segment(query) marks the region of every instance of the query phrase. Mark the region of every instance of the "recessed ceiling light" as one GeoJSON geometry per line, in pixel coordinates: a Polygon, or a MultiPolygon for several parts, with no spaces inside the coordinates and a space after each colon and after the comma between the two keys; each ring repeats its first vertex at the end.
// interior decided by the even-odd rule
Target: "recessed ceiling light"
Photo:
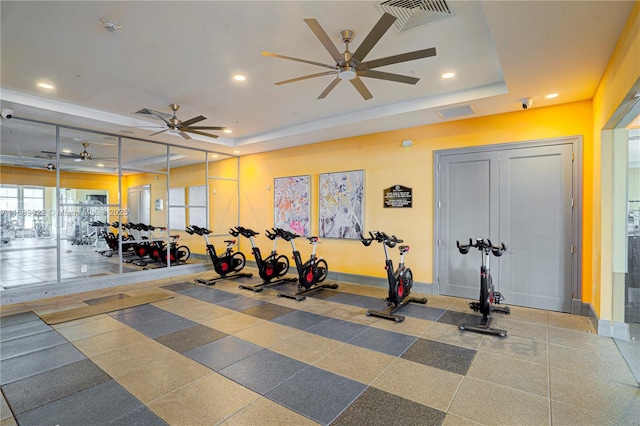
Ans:
{"type": "Polygon", "coordinates": [[[237,81],[244,81],[246,80],[246,76],[239,74],[237,74],[233,76],[233,79],[237,81]]]}
{"type": "Polygon", "coordinates": [[[559,96],[558,93],[553,93],[549,94],[545,96],[547,99],[551,99],[555,98],[559,96]]]}
{"type": "Polygon", "coordinates": [[[442,74],[441,78],[448,79],[453,77],[456,75],[452,72],[449,72],[442,74]]]}
{"type": "Polygon", "coordinates": [[[240,154],[240,151],[238,150],[234,150],[233,153],[236,154],[240,154]]]}
{"type": "Polygon", "coordinates": [[[63,149],[62,152],[65,153],[71,153],[71,150],[69,149],[63,149]]]}
{"type": "Polygon", "coordinates": [[[102,163],[98,163],[97,166],[100,167],[104,167],[104,164],[102,163]]]}
{"type": "Polygon", "coordinates": [[[48,83],[41,82],[36,85],[41,88],[50,90],[55,88],[54,86],[48,83]]]}
{"type": "Polygon", "coordinates": [[[212,154],[211,157],[213,158],[217,158],[220,156],[217,154],[212,154]]]}
{"type": "Polygon", "coordinates": [[[230,129],[224,129],[223,132],[226,133],[232,133],[232,130],[230,129]]]}

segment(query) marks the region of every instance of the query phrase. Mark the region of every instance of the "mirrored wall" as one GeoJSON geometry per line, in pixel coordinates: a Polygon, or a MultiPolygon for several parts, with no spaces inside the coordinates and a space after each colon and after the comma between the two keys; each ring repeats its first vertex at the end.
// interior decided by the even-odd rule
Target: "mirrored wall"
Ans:
{"type": "Polygon", "coordinates": [[[205,242],[202,237],[185,232],[188,226],[195,225],[212,229],[216,235],[223,235],[238,222],[238,158],[221,153],[130,138],[14,118],[2,122],[0,153],[0,209],[1,213],[0,278],[0,291],[14,288],[55,283],[73,283],[90,277],[95,278],[159,268],[171,268],[208,261],[205,242]]]}

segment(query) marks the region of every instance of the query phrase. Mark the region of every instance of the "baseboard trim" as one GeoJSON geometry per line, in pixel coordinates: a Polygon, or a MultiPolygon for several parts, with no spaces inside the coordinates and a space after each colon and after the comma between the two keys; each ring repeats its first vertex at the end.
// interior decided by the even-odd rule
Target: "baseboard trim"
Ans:
{"type": "Polygon", "coordinates": [[[600,329],[600,321],[593,307],[590,303],[582,303],[581,311],[580,315],[585,316],[589,318],[595,330],[597,330],[598,335],[603,335],[602,332],[603,330],[600,329]]]}
{"type": "Polygon", "coordinates": [[[584,304],[583,304],[581,299],[572,299],[571,302],[571,309],[570,311],[572,315],[575,315],[588,316],[584,314],[584,304]]]}
{"type": "MultiPolygon", "coordinates": [[[[368,276],[359,274],[354,274],[330,271],[327,276],[327,280],[345,282],[350,283],[384,288],[389,286],[386,278],[368,276]]],[[[417,293],[432,294],[439,294],[439,288],[438,283],[432,283],[414,282],[413,289],[412,291],[417,293]]],[[[247,260],[245,264],[249,267],[257,268],[255,260],[247,260]]],[[[290,265],[289,274],[296,274],[295,265],[290,265]]]]}
{"type": "Polygon", "coordinates": [[[613,322],[612,327],[612,338],[619,339],[627,341],[631,340],[630,335],[630,328],[628,323],[613,322]]]}
{"type": "MultiPolygon", "coordinates": [[[[388,282],[386,278],[366,276],[366,275],[344,273],[338,272],[329,272],[328,279],[339,281],[385,288],[388,287],[388,282]]],[[[437,294],[438,288],[436,284],[427,283],[414,281],[412,292],[428,294],[437,294]]]]}

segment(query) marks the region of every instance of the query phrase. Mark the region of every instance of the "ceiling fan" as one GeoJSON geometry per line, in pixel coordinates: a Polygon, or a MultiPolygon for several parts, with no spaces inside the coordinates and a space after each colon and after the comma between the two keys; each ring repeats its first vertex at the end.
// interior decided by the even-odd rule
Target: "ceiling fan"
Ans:
{"type": "Polygon", "coordinates": [[[168,131],[174,131],[187,140],[192,138],[185,132],[192,133],[214,138],[218,138],[220,136],[204,132],[201,130],[223,130],[227,127],[213,126],[192,126],[195,124],[206,119],[207,118],[201,115],[182,122],[178,117],[177,119],[177,111],[179,110],[180,106],[174,103],[169,105],[174,114],[171,115],[146,108],[139,110],[134,114],[138,114],[152,116],[158,118],[164,122],[167,127],[157,132],[151,134],[148,136],[153,136],[168,131]]]}
{"type": "Polygon", "coordinates": [[[328,85],[317,99],[323,99],[343,80],[348,80],[356,89],[365,100],[372,99],[372,95],[359,77],[367,77],[415,85],[420,78],[374,70],[379,67],[419,59],[435,56],[437,51],[434,47],[426,49],[394,55],[369,61],[363,62],[366,56],[386,32],[393,24],[397,18],[385,12],[353,54],[349,50],[349,45],[353,40],[355,33],[350,30],[345,30],[340,33],[340,38],[345,44],[345,51],[341,54],[316,19],[304,19],[305,22],[320,41],[335,61],[335,65],[326,64],[263,51],[262,55],[311,64],[331,69],[332,70],[286,80],[274,83],[280,85],[326,75],[336,75],[335,79],[328,85]]]}
{"type": "MultiPolygon", "coordinates": [[[[96,157],[86,149],[91,145],[87,142],[82,142],[83,149],[79,154],[73,153],[60,153],[60,158],[69,158],[76,162],[80,162],[84,161],[93,160],[116,161],[116,159],[112,158],[104,158],[96,157]]],[[[46,154],[50,160],[56,156],[56,152],[46,151],[41,151],[42,154],[46,154]]],[[[46,158],[44,157],[38,157],[41,158],[46,158]]]]}

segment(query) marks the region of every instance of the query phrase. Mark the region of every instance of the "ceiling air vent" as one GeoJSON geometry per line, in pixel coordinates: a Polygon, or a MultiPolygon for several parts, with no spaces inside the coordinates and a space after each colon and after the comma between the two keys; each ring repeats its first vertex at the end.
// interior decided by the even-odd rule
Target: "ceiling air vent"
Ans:
{"type": "Polygon", "coordinates": [[[387,0],[381,2],[378,7],[384,12],[386,12],[398,18],[394,23],[394,27],[401,32],[455,15],[453,9],[447,4],[445,0],[387,0]]]}
{"type": "Polygon", "coordinates": [[[445,119],[451,119],[469,115],[475,114],[475,112],[470,105],[463,105],[461,106],[453,107],[436,111],[436,113],[445,119]]]}

